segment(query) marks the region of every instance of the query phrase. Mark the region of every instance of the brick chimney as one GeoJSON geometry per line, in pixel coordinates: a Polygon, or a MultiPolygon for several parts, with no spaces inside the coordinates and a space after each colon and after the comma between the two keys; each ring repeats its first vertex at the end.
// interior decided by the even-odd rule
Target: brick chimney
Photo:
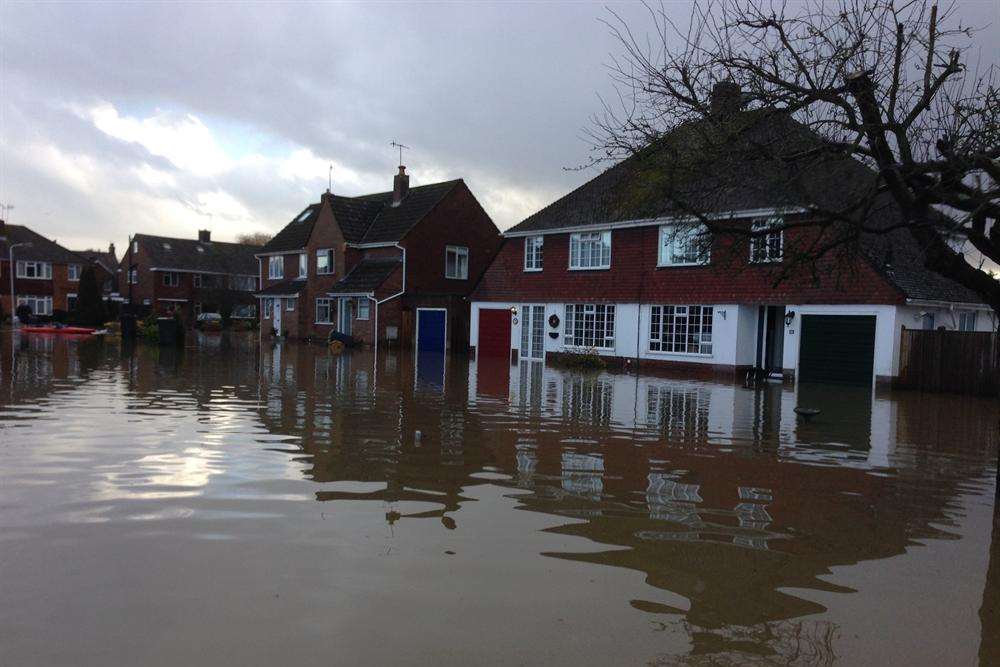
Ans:
{"type": "Polygon", "coordinates": [[[400,165],[398,174],[394,176],[393,199],[392,206],[399,206],[402,201],[408,193],[409,181],[409,177],[405,172],[405,166],[400,165]]]}
{"type": "Polygon", "coordinates": [[[0,219],[0,236],[3,236],[5,232],[5,221],[2,219],[0,219]]]}
{"type": "Polygon", "coordinates": [[[713,116],[726,116],[731,115],[739,111],[742,105],[741,94],[741,89],[738,84],[730,80],[726,80],[715,83],[711,92],[710,111],[713,116]]]}
{"type": "Polygon", "coordinates": [[[206,243],[211,243],[211,234],[210,230],[199,230],[198,234],[198,238],[199,242],[206,243]]]}
{"type": "Polygon", "coordinates": [[[115,244],[113,242],[109,244],[108,251],[109,254],[117,259],[115,244]]]}

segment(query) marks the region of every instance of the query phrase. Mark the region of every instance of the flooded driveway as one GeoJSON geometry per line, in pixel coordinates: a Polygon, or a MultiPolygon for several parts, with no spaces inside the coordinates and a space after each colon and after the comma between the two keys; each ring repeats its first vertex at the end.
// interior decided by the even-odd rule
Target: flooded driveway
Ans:
{"type": "Polygon", "coordinates": [[[1000,603],[1000,541],[993,537],[998,404],[967,397],[857,392],[820,387],[745,389],[730,384],[604,373],[577,373],[526,362],[516,367],[368,352],[331,356],[320,347],[256,342],[255,337],[205,337],[188,350],[123,349],[112,340],[72,342],[0,336],[0,663],[14,665],[651,664],[1000,664],[1000,623],[982,622],[980,614],[1000,603]],[[795,415],[796,405],[823,410],[807,422],[795,415]]]}

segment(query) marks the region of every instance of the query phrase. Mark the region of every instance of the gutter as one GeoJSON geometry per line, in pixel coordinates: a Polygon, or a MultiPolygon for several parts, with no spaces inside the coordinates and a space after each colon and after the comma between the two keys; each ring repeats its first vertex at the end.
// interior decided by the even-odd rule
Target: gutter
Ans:
{"type": "MultiPolygon", "coordinates": [[[[655,218],[637,219],[599,224],[578,225],[538,230],[516,231],[503,232],[502,236],[506,238],[513,238],[586,231],[592,231],[598,229],[606,230],[696,222],[702,218],[689,215],[655,218]]],[[[809,209],[798,207],[784,207],[780,208],[763,208],[724,212],[709,214],[703,217],[714,220],[757,218],[767,216],[799,214],[808,213],[809,209]]]]}

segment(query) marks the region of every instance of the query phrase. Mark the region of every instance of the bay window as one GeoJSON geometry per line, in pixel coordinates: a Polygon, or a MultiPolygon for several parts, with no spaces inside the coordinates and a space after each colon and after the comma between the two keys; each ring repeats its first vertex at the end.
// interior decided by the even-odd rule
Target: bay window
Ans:
{"type": "Polygon", "coordinates": [[[666,305],[651,306],[649,345],[649,351],[671,353],[711,355],[714,306],[690,305],[682,306],[666,305]]]}
{"type": "Polygon", "coordinates": [[[603,304],[566,304],[565,313],[564,346],[571,347],[605,349],[614,349],[615,313],[615,306],[603,304]]]}
{"type": "Polygon", "coordinates": [[[570,235],[570,269],[603,269],[610,268],[611,258],[611,231],[576,233],[570,235]]]}

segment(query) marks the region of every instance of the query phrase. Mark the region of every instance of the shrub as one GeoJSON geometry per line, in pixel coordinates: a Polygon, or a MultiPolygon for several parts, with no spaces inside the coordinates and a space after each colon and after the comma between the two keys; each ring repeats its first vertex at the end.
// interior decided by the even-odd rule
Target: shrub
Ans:
{"type": "Polygon", "coordinates": [[[602,369],[606,367],[606,361],[593,349],[589,349],[578,352],[569,352],[559,355],[554,358],[555,365],[573,369],[602,369]]]}

